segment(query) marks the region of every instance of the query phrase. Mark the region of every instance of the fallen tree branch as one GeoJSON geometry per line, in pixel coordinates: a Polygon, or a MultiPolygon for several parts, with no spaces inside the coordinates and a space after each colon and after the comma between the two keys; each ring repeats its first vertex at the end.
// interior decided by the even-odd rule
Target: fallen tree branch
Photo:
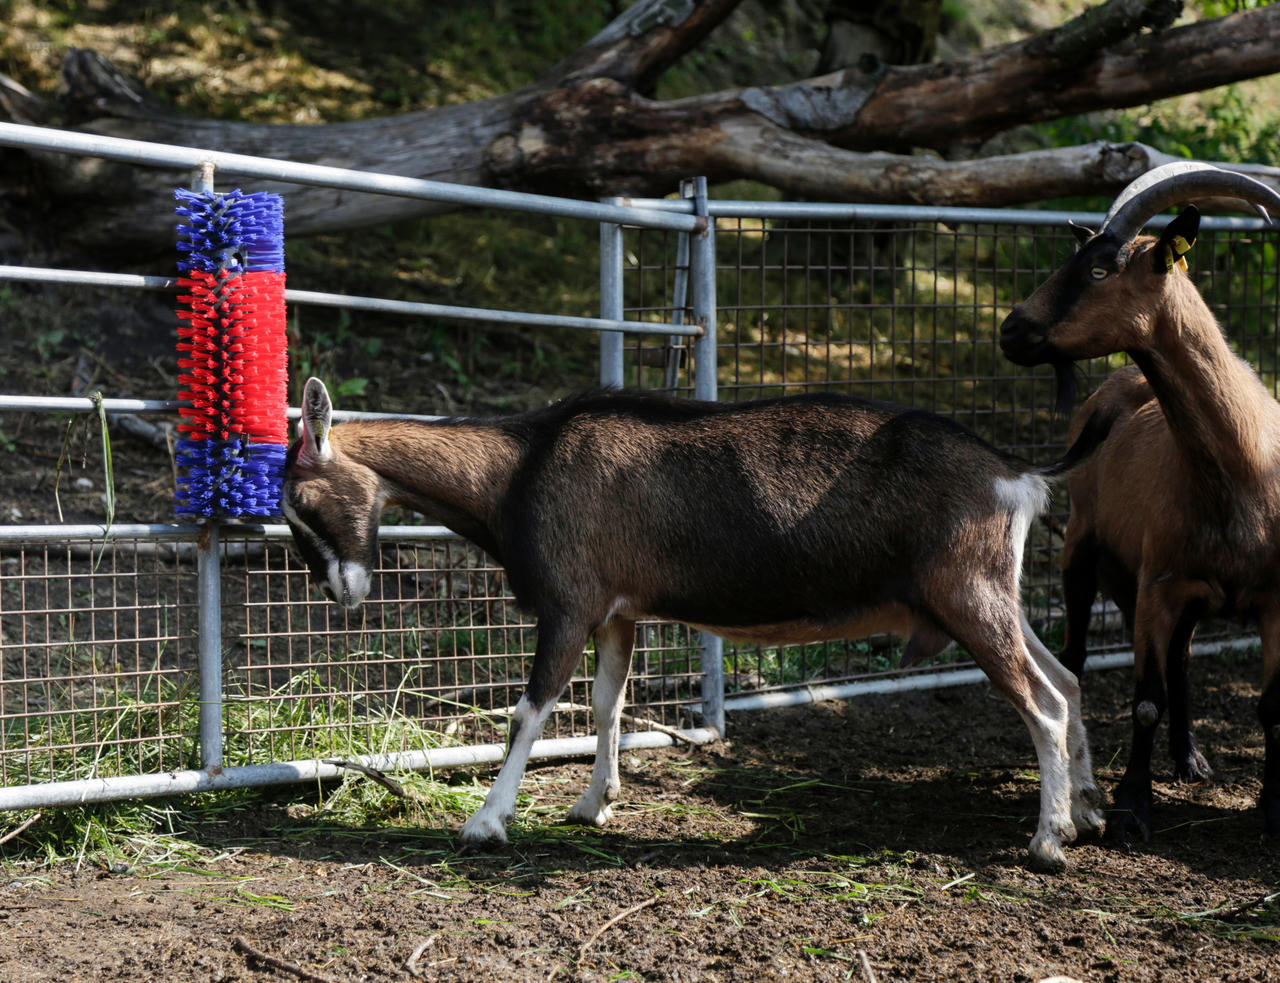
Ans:
{"type": "Polygon", "coordinates": [[[418,945],[406,961],[404,965],[405,971],[416,977],[422,977],[423,974],[416,964],[423,954],[436,940],[436,935],[431,935],[418,945]]]}
{"type": "MultiPolygon", "coordinates": [[[[66,102],[89,114],[70,123],[112,135],[469,184],[580,197],[665,194],[691,173],[717,181],[746,178],[819,200],[994,206],[1113,192],[1136,175],[1098,174],[1086,147],[967,161],[940,161],[917,151],[969,154],[986,138],[1022,124],[1135,105],[1280,72],[1280,3],[1156,31],[1139,28],[1168,23],[1170,0],[1109,0],[1056,30],[950,61],[905,66],[859,65],[798,81],[735,88],[676,99],[647,99],[651,79],[704,38],[736,6],[735,0],[641,0],[535,84],[488,99],[339,124],[280,124],[192,119],[144,97],[144,90],[99,55],[74,50],[68,54],[66,102]]],[[[172,219],[152,205],[182,177],[171,171],[83,164],[79,159],[32,151],[27,162],[41,177],[4,190],[0,219],[18,229],[38,215],[51,249],[77,254],[130,252],[140,257],[172,246],[172,219]],[[77,203],[89,198],[99,203],[88,215],[77,203]]],[[[330,189],[271,181],[269,188],[285,194],[292,236],[357,228],[451,210],[453,203],[337,193],[330,189]]]]}
{"type": "Polygon", "coordinates": [[[335,979],[311,971],[268,954],[255,948],[243,937],[237,937],[234,942],[235,948],[251,958],[268,967],[282,971],[296,976],[311,983],[339,983],[335,979]]]}
{"type": "Polygon", "coordinates": [[[30,817],[18,827],[0,836],[0,844],[4,844],[10,840],[15,838],[23,832],[41,817],[41,813],[37,812],[30,817]]]}
{"type": "Polygon", "coordinates": [[[877,979],[870,962],[869,958],[864,950],[858,949],[857,954],[864,981],[864,983],[877,983],[877,979]]]}
{"type": "Polygon", "coordinates": [[[586,952],[606,931],[625,918],[657,902],[661,896],[656,895],[621,912],[606,922],[581,945],[578,952],[578,960],[582,959],[586,952]]]}
{"type": "Polygon", "coordinates": [[[410,789],[406,789],[398,782],[379,770],[358,762],[339,759],[323,759],[325,763],[341,768],[356,771],[364,775],[379,784],[398,797],[417,802],[427,804],[427,799],[410,789]]]}

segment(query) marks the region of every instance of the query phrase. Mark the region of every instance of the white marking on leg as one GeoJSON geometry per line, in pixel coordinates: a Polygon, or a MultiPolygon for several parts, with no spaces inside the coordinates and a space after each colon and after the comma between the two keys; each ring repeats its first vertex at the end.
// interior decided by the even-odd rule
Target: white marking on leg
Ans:
{"type": "Polygon", "coordinates": [[[525,771],[533,743],[539,735],[556,702],[552,699],[544,707],[535,707],[522,695],[512,715],[511,724],[514,734],[499,773],[482,806],[463,826],[460,835],[463,845],[469,847],[501,844],[506,842],[506,827],[514,817],[517,792],[525,771]]]}
{"type": "Polygon", "coordinates": [[[1102,794],[1095,782],[1086,730],[1082,718],[1078,680],[1043,644],[1033,631],[1023,611],[1022,616],[1022,629],[1029,653],[1036,666],[1065,698],[1068,706],[1067,739],[1072,819],[1078,833],[1100,832],[1106,823],[1099,807],[1102,802],[1102,794]]]}
{"type": "Polygon", "coordinates": [[[597,730],[597,749],[591,780],[581,797],[569,810],[568,817],[570,821],[602,827],[612,816],[611,803],[617,798],[620,788],[618,742],[625,684],[629,670],[630,645],[620,646],[614,638],[601,631],[596,636],[598,659],[592,693],[592,704],[597,730]]]}
{"type": "Polygon", "coordinates": [[[1024,645],[1027,682],[1031,688],[1031,700],[1028,706],[1020,709],[1030,731],[1036,751],[1041,777],[1041,807],[1037,831],[1029,847],[1035,864],[1047,870],[1058,871],[1065,867],[1066,859],[1062,847],[1076,838],[1077,833],[1072,817],[1070,758],[1068,750],[1069,708],[1067,698],[1057,690],[1036,664],[1024,645]]]}
{"type": "Polygon", "coordinates": [[[1041,806],[1037,830],[1030,845],[1030,853],[1038,866],[1050,872],[1065,869],[1066,859],[1062,847],[1075,839],[1076,833],[1070,810],[1068,766],[1065,751],[1065,729],[1041,713],[1023,715],[1035,745],[1041,776],[1041,806]]]}

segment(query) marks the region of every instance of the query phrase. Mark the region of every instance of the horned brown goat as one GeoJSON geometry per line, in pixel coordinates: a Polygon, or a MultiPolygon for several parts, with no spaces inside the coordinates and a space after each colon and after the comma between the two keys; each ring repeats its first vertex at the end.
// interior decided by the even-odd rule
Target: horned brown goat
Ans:
{"type": "Polygon", "coordinates": [[[1188,703],[1188,664],[1194,628],[1206,616],[1239,616],[1258,624],[1263,652],[1263,680],[1258,712],[1265,733],[1266,761],[1260,802],[1268,835],[1280,837],[1280,407],[1250,366],[1235,355],[1180,259],[1196,241],[1200,214],[1190,205],[1157,236],[1136,235],[1153,215],[1173,204],[1204,196],[1240,197],[1259,206],[1280,207],[1280,195],[1253,179],[1190,161],[1158,168],[1123,192],[1098,233],[1077,228],[1080,245],[1074,256],[1010,314],[1002,327],[1001,348],[1017,364],[1054,364],[1060,382],[1069,376],[1071,361],[1125,351],[1136,364],[1114,373],[1079,410],[1069,436],[1103,425],[1108,433],[1095,455],[1068,479],[1072,511],[1065,536],[1063,579],[1067,618],[1062,660],[1078,676],[1087,660],[1086,634],[1098,586],[1115,600],[1132,632],[1135,663],[1132,748],[1107,821],[1111,835],[1150,834],[1152,783],[1150,758],[1157,725],[1167,708],[1175,778],[1196,781],[1211,773],[1192,733],[1188,703]]]}

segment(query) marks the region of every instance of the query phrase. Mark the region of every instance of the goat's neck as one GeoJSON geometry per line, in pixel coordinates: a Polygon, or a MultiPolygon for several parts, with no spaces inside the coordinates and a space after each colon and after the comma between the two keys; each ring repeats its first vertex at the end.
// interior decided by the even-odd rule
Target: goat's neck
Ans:
{"type": "Polygon", "coordinates": [[[481,528],[492,529],[495,512],[521,454],[518,441],[498,426],[478,422],[418,423],[403,421],[361,421],[341,426],[341,452],[374,471],[381,479],[386,502],[417,510],[450,526],[475,538],[481,528]]]}
{"type": "Polygon", "coordinates": [[[1188,280],[1183,289],[1173,290],[1166,306],[1157,314],[1152,333],[1153,343],[1129,353],[1150,382],[1167,422],[1194,473],[1211,480],[1214,474],[1234,481],[1261,481],[1274,471],[1277,454],[1272,448],[1280,428],[1280,408],[1252,369],[1232,352],[1213,316],[1188,280]]]}

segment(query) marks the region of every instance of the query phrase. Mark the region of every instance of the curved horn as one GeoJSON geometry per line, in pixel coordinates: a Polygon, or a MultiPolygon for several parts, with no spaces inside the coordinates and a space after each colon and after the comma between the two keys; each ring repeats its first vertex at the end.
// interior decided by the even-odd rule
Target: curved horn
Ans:
{"type": "Polygon", "coordinates": [[[1177,161],[1156,168],[1138,177],[1123,190],[1109,210],[1099,231],[1107,230],[1123,241],[1133,239],[1149,219],[1172,205],[1203,197],[1225,197],[1240,198],[1252,204],[1264,219],[1269,220],[1267,206],[1280,215],[1280,194],[1268,186],[1242,173],[1222,169],[1206,163],[1191,161],[1177,161]]]}

